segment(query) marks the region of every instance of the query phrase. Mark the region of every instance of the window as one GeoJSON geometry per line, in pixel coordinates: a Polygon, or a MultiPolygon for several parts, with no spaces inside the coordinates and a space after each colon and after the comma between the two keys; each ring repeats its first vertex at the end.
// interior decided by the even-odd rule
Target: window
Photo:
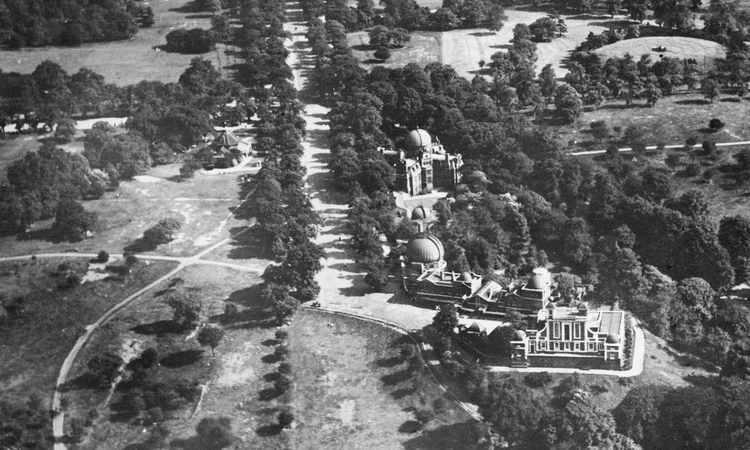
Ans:
{"type": "Polygon", "coordinates": [[[571,338],[571,324],[568,323],[563,325],[564,336],[564,340],[570,340],[571,338]]]}
{"type": "Polygon", "coordinates": [[[539,344],[539,349],[542,350],[546,350],[547,346],[545,341],[540,341],[539,344]]]}
{"type": "Polygon", "coordinates": [[[558,322],[554,322],[553,325],[553,338],[556,339],[560,339],[560,323],[558,322]]]}
{"type": "Polygon", "coordinates": [[[574,323],[574,338],[577,339],[581,339],[581,325],[580,323],[576,323],[575,325],[574,323]]]}
{"type": "Polygon", "coordinates": [[[579,342],[575,342],[574,345],[574,350],[576,351],[580,351],[580,344],[579,342]]]}
{"type": "Polygon", "coordinates": [[[588,343],[588,350],[592,352],[595,351],[596,351],[596,343],[592,342],[588,343]]]}

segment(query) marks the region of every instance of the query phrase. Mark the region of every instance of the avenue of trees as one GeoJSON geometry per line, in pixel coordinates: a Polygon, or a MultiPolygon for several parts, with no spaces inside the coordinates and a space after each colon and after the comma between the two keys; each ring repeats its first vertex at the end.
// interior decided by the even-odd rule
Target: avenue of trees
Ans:
{"type": "Polygon", "coordinates": [[[307,19],[311,21],[324,15],[327,23],[331,21],[337,22],[347,31],[358,31],[375,25],[390,28],[402,28],[410,31],[419,30],[446,31],[458,28],[483,28],[493,31],[499,31],[507,18],[500,2],[488,0],[444,1],[442,7],[431,13],[428,7],[422,7],[414,0],[387,0],[381,3],[385,7],[380,15],[375,13],[373,0],[358,0],[355,7],[350,7],[345,0],[307,0],[301,3],[307,19]]]}

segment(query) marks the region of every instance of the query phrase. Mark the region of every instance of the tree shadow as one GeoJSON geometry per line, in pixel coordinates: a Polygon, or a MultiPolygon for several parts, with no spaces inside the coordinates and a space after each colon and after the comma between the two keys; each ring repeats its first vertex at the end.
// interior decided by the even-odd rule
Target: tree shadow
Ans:
{"type": "Polygon", "coordinates": [[[73,390],[82,389],[103,389],[105,386],[101,384],[97,378],[92,374],[87,372],[77,377],[66,381],[58,390],[61,392],[65,392],[73,390]]]}
{"type": "Polygon", "coordinates": [[[281,394],[279,391],[272,387],[271,387],[263,389],[259,393],[258,398],[262,401],[270,401],[279,397],[281,394]]]}
{"type": "Polygon", "coordinates": [[[377,367],[384,368],[391,368],[396,366],[402,364],[405,360],[403,356],[392,356],[394,357],[382,358],[378,360],[374,363],[377,367]]]}
{"type": "Polygon", "coordinates": [[[371,45],[365,44],[361,44],[350,47],[352,50],[359,51],[372,51],[376,50],[376,47],[371,45]]]}
{"type": "Polygon", "coordinates": [[[475,32],[469,33],[470,36],[483,37],[492,36],[496,35],[496,32],[492,31],[487,31],[485,32],[475,32]]]}
{"type": "Polygon", "coordinates": [[[263,355],[265,356],[261,357],[261,361],[267,364],[274,364],[280,361],[281,359],[279,356],[274,353],[270,353],[272,354],[263,355]]]}
{"type": "Polygon", "coordinates": [[[190,365],[202,359],[204,351],[200,349],[190,349],[173,353],[164,357],[160,361],[160,365],[170,368],[178,368],[190,365]]]}
{"type": "Polygon", "coordinates": [[[130,244],[124,247],[124,251],[129,252],[137,253],[141,253],[155,250],[158,246],[153,243],[148,241],[142,237],[137,239],[130,244]]]}
{"type": "Polygon", "coordinates": [[[261,328],[263,329],[276,327],[278,323],[269,303],[262,300],[261,294],[262,284],[258,284],[234,292],[230,294],[228,301],[241,305],[246,308],[238,312],[222,318],[222,324],[228,328],[234,329],[245,328],[261,328]]]}
{"type": "Polygon", "coordinates": [[[267,339],[261,342],[262,345],[267,347],[274,346],[279,344],[279,340],[275,339],[267,339]]]}
{"type": "Polygon", "coordinates": [[[172,320],[160,320],[150,323],[137,325],[129,330],[138,334],[149,335],[164,336],[168,334],[180,334],[184,332],[186,327],[172,320]]]}
{"type": "Polygon", "coordinates": [[[710,104],[711,102],[707,100],[703,99],[688,99],[684,100],[678,100],[674,102],[675,104],[686,105],[703,105],[710,104]]]}
{"type": "Polygon", "coordinates": [[[409,387],[411,388],[399,388],[391,392],[390,393],[391,397],[395,399],[396,400],[400,400],[410,395],[414,394],[415,390],[413,387],[409,387]]]}
{"type": "Polygon", "coordinates": [[[201,14],[191,14],[184,17],[187,19],[210,19],[215,16],[209,13],[203,13],[201,14]]]}
{"type": "Polygon", "coordinates": [[[272,383],[279,379],[280,375],[278,372],[270,372],[265,374],[264,375],[263,377],[266,382],[270,382],[272,383]]]}
{"type": "Polygon", "coordinates": [[[409,440],[402,444],[404,449],[409,450],[461,450],[467,447],[466,442],[475,442],[477,438],[477,432],[474,420],[466,422],[441,426],[434,429],[425,430],[419,435],[409,440]]]}
{"type": "Polygon", "coordinates": [[[174,8],[170,8],[169,11],[172,12],[185,13],[183,14],[198,12],[199,8],[196,1],[190,1],[179,7],[174,8]]]}
{"type": "Polygon", "coordinates": [[[729,98],[724,98],[720,99],[720,102],[725,103],[738,103],[742,101],[742,98],[736,97],[727,97],[729,98]]]}
{"type": "Polygon", "coordinates": [[[177,448],[185,450],[208,450],[204,441],[197,436],[185,439],[175,439],[170,442],[170,448],[177,448]]]}
{"type": "Polygon", "coordinates": [[[255,430],[257,436],[262,437],[268,437],[277,435],[281,432],[283,428],[277,424],[269,424],[271,425],[266,425],[259,427],[255,430]]]}
{"type": "MultiPolygon", "coordinates": [[[[17,241],[39,240],[56,244],[62,243],[66,241],[59,237],[51,228],[46,228],[23,233],[7,233],[10,235],[17,234],[17,241]]],[[[79,242],[83,239],[79,239],[75,241],[67,241],[70,242],[79,242]]]]}
{"type": "Polygon", "coordinates": [[[401,425],[398,430],[400,433],[411,434],[417,433],[419,431],[423,428],[423,424],[415,420],[408,420],[401,425]]]}
{"type": "Polygon", "coordinates": [[[385,386],[394,386],[408,380],[412,378],[412,373],[408,370],[401,370],[390,374],[382,375],[381,380],[385,386]]]}

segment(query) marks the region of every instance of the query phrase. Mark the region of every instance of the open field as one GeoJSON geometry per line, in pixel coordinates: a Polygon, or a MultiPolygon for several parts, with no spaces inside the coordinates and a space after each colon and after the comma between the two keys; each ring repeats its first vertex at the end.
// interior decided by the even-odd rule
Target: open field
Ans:
{"type": "MultiPolygon", "coordinates": [[[[388,67],[397,67],[413,62],[423,66],[430,62],[440,62],[454,67],[458,73],[468,79],[473,78],[479,71],[478,61],[483,60],[489,64],[492,55],[509,47],[513,36],[513,28],[520,23],[529,24],[540,18],[548,16],[546,12],[507,9],[505,12],[508,18],[499,32],[492,32],[482,29],[455,30],[447,32],[419,32],[411,33],[412,41],[402,49],[393,50],[391,59],[384,65],[388,67]]],[[[619,24],[626,18],[618,16],[611,20],[608,15],[596,16],[563,16],[569,31],[563,36],[548,43],[537,43],[538,60],[535,68],[538,72],[547,64],[552,64],[558,77],[563,77],[567,72],[565,61],[571,52],[592,32],[597,34],[608,29],[611,23],[619,24]]],[[[353,48],[355,56],[370,66],[374,49],[367,49],[368,38],[366,32],[349,33],[349,45],[353,48]]]]}
{"type": "MultiPolygon", "coordinates": [[[[228,360],[238,355],[231,350],[238,346],[242,349],[248,342],[255,342],[260,350],[257,365],[262,366],[260,359],[265,350],[259,343],[273,336],[274,329],[246,327],[246,323],[224,323],[223,311],[226,300],[242,304],[240,308],[249,314],[254,298],[248,295],[247,286],[258,284],[258,276],[217,267],[209,271],[196,266],[187,268],[179,274],[185,286],[197,288],[202,302],[204,319],[214,322],[223,322],[227,329],[227,334],[218,349],[216,358],[212,357],[210,349],[201,346],[184,330],[180,330],[171,320],[173,311],[161,301],[160,295],[164,290],[157,289],[135,301],[100,329],[75,363],[69,379],[73,380],[86,373],[86,363],[93,355],[106,351],[113,351],[124,356],[128,353],[138,353],[149,347],[155,348],[160,356],[160,364],[150,372],[149,377],[153,382],[161,382],[173,385],[180,382],[195,382],[209,386],[200,410],[191,420],[197,400],[169,414],[171,418],[163,422],[171,432],[170,439],[180,441],[194,434],[194,427],[202,417],[211,416],[210,400],[222,386],[222,378],[227,371],[237,369],[226,364],[228,360]]],[[[98,418],[88,430],[86,440],[81,444],[80,449],[121,449],[130,444],[135,444],[144,440],[143,426],[133,425],[122,419],[109,407],[125,392],[120,388],[109,404],[103,404],[109,394],[106,390],[79,388],[67,391],[65,397],[70,403],[70,417],[84,417],[90,409],[98,410],[98,418]]],[[[262,381],[262,373],[238,371],[235,386],[250,379],[253,374],[262,381]],[[247,379],[241,378],[241,374],[248,375],[247,379]]],[[[238,398],[223,398],[221,403],[231,407],[238,398]]]]}
{"type": "Polygon", "coordinates": [[[52,223],[52,219],[34,224],[28,236],[8,236],[0,238],[1,256],[10,256],[44,252],[57,252],[75,248],[82,252],[97,252],[102,249],[117,254],[124,249],[141,253],[147,252],[171,256],[185,256],[190,255],[228,236],[228,230],[248,226],[246,221],[236,219],[230,211],[238,205],[240,189],[236,175],[202,175],[197,172],[194,178],[183,181],[173,181],[179,167],[179,163],[152,168],[141,181],[122,182],[116,191],[106,193],[101,199],[82,202],[86,210],[98,213],[99,219],[98,230],[93,237],[74,243],[58,243],[45,239],[45,233],[52,223]],[[144,231],[165,217],[174,217],[182,221],[183,225],[176,240],[150,251],[138,245],[137,239],[141,237],[144,231]]]}
{"type": "Polygon", "coordinates": [[[603,60],[613,57],[622,57],[628,52],[636,61],[644,54],[651,55],[652,61],[656,61],[660,56],[683,59],[690,58],[696,59],[702,70],[704,62],[711,68],[715,59],[726,57],[726,51],[723,45],[712,41],[685,37],[643,37],[643,38],[623,40],[594,50],[603,60]],[[663,45],[668,50],[661,52],[657,52],[652,49],[663,45]]]}
{"type": "MultiPolygon", "coordinates": [[[[24,311],[18,319],[4,318],[0,331],[0,399],[24,401],[31,392],[37,392],[45,397],[52,392],[60,367],[68,352],[81,334],[82,327],[95,322],[103,313],[123,299],[171,270],[176,264],[169,262],[138,263],[133,270],[133,274],[123,279],[113,278],[87,283],[68,289],[58,289],[57,285],[63,277],[54,277],[49,274],[56,271],[61,263],[74,260],[58,259],[42,260],[0,264],[0,286],[5,297],[10,300],[23,296],[24,311]]],[[[75,264],[86,262],[76,258],[75,264]]]]}
{"type": "MultiPolygon", "coordinates": [[[[76,47],[57,47],[27,48],[17,51],[0,51],[0,67],[7,72],[31,73],[43,60],[50,60],[59,64],[69,73],[77,72],[80,68],[85,67],[104,76],[107,82],[123,86],[137,83],[144,80],[168,82],[175,82],[193,58],[199,55],[187,55],[157,51],[157,47],[166,44],[165,36],[172,30],[182,28],[210,28],[210,13],[187,13],[176,10],[191,2],[184,0],[152,0],[149,4],[154,12],[155,25],[150,28],[141,28],[131,40],[86,44],[76,47]]],[[[211,61],[217,67],[224,67],[234,62],[228,60],[223,45],[219,45],[216,51],[201,56],[211,61]]]]}
{"type": "MultiPolygon", "coordinates": [[[[389,68],[393,68],[402,67],[406,64],[413,63],[424,66],[432,62],[440,62],[440,52],[442,36],[445,33],[433,32],[410,32],[411,41],[406,44],[404,48],[392,50],[392,57],[385,63],[380,65],[389,68]]],[[[364,31],[347,34],[348,44],[352,50],[353,55],[365,63],[364,67],[368,70],[378,65],[377,60],[373,59],[374,48],[370,48],[368,33],[364,31]]]]}
{"type": "Polygon", "coordinates": [[[346,448],[391,449],[396,448],[419,449],[463,449],[472,443],[471,422],[469,416],[454,403],[449,401],[447,410],[427,425],[423,434],[409,432],[415,424],[414,409],[432,408],[433,402],[443,396],[428,374],[416,375],[400,352],[401,345],[413,345],[404,336],[378,325],[352,318],[332,315],[317,311],[303,310],[296,315],[290,327],[291,362],[294,374],[295,387],[292,402],[298,422],[297,428],[290,434],[291,449],[346,448]]]}
{"type": "MultiPolygon", "coordinates": [[[[735,96],[725,95],[711,103],[707,101],[699,94],[666,96],[661,98],[653,108],[645,107],[645,100],[636,100],[633,106],[627,108],[622,100],[609,100],[593,111],[585,112],[574,124],[550,128],[558,132],[563,144],[575,140],[579,142],[578,146],[569,148],[578,150],[607,148],[605,143],[596,143],[590,133],[590,122],[604,119],[611,128],[620,127],[624,130],[629,126],[637,126],[644,134],[644,140],[648,145],[667,144],[683,144],[687,138],[694,137],[700,142],[707,139],[717,142],[742,141],[750,139],[750,129],[747,125],[746,119],[750,113],[750,102],[739,99],[735,96]],[[727,125],[717,133],[705,132],[711,118],[719,118],[727,125]]],[[[613,131],[613,137],[618,138],[617,133],[613,131]]]]}

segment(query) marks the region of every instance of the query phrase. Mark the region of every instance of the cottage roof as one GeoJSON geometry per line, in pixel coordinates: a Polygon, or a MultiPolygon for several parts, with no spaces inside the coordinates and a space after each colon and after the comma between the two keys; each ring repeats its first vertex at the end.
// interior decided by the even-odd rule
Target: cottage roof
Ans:
{"type": "Polygon", "coordinates": [[[425,233],[414,237],[407,243],[407,257],[409,262],[426,263],[433,263],[443,260],[445,252],[442,243],[435,236],[425,233]]]}
{"type": "Polygon", "coordinates": [[[211,145],[218,146],[233,147],[239,145],[241,141],[230,131],[224,130],[212,141],[211,145]]]}

